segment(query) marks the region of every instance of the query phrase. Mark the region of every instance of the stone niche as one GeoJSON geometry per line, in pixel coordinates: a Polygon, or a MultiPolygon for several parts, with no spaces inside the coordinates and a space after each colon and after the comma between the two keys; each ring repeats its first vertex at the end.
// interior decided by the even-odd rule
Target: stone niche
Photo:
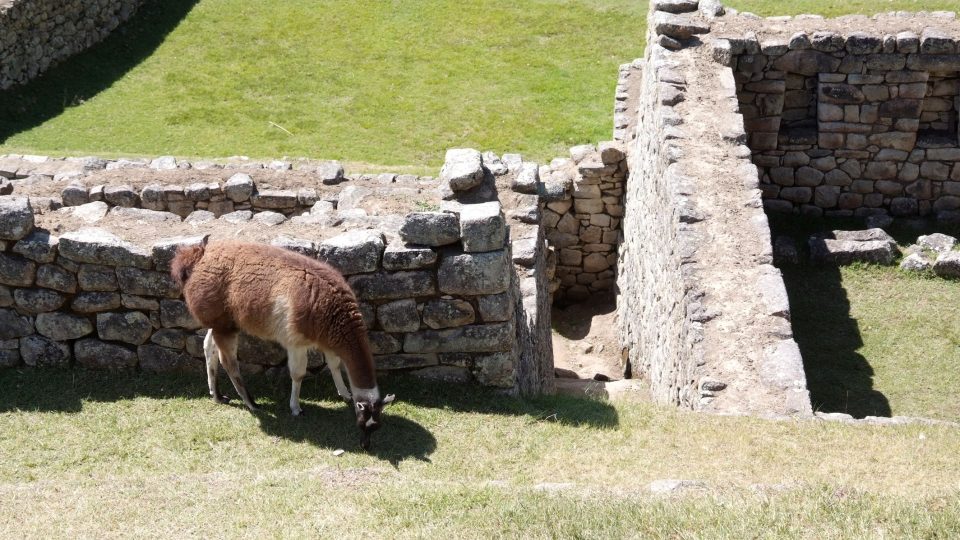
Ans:
{"type": "Polygon", "coordinates": [[[848,34],[820,31],[758,41],[754,35],[729,39],[732,67],[736,83],[739,102],[755,163],[760,170],[764,204],[768,211],[818,216],[864,216],[889,214],[900,217],[934,217],[943,221],[960,221],[960,147],[958,135],[960,108],[960,51],[956,36],[928,25],[920,34],[908,31],[892,34],[860,32],[848,34]]]}

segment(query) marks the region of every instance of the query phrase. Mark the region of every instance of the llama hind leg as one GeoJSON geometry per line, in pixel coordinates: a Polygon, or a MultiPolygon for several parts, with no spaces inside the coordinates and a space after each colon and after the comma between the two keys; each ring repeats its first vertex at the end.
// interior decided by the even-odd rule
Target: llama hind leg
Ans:
{"type": "Polygon", "coordinates": [[[218,391],[218,376],[220,364],[220,358],[219,351],[213,339],[213,334],[212,330],[208,330],[204,340],[203,347],[206,364],[209,392],[214,401],[221,404],[229,403],[229,398],[218,391]]]}
{"type": "Polygon", "coordinates": [[[308,362],[307,349],[296,349],[292,348],[287,350],[288,356],[288,367],[290,374],[292,383],[290,401],[290,408],[293,416],[299,416],[303,413],[300,404],[300,394],[302,382],[306,375],[308,362]]]}
{"type": "Polygon", "coordinates": [[[339,396],[347,402],[352,402],[352,394],[344,382],[341,367],[342,362],[338,356],[328,351],[324,351],[323,354],[337,390],[339,396]]]}
{"type": "Polygon", "coordinates": [[[237,357],[238,337],[238,333],[221,333],[214,331],[212,335],[219,351],[220,361],[227,373],[237,392],[249,410],[254,411],[258,410],[256,404],[246,388],[240,372],[237,357]]]}

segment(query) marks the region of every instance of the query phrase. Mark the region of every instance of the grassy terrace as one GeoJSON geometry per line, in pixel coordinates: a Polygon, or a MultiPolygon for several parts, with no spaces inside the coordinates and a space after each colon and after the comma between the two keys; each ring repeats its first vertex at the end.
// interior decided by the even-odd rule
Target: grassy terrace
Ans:
{"type": "MultiPolygon", "coordinates": [[[[281,4],[235,0],[153,0],[145,6],[138,17],[97,48],[74,59],[20,91],[0,94],[0,153],[215,156],[244,155],[265,158],[287,155],[334,159],[435,173],[447,147],[462,146],[516,152],[541,161],[565,154],[570,145],[607,139],[611,132],[613,93],[618,65],[643,54],[647,3],[633,0],[426,1],[415,2],[289,0],[281,4]]],[[[811,12],[829,15],[899,9],[957,9],[957,0],[812,1],[739,0],[730,5],[764,15],[811,12]]]]}
{"type": "Polygon", "coordinates": [[[774,422],[755,419],[696,415],[645,405],[554,398],[525,401],[396,378],[382,382],[402,400],[391,409],[369,455],[355,451],[357,437],[349,411],[337,401],[329,377],[308,380],[304,388],[306,417],[291,419],[286,405],[287,381],[273,385],[262,378],[251,379],[265,410],[255,416],[238,406],[218,406],[206,398],[203,375],[175,377],[33,370],[0,371],[0,526],[3,538],[44,537],[329,536],[432,537],[453,532],[457,538],[521,537],[832,538],[842,535],[873,537],[956,537],[960,532],[960,463],[956,459],[960,430],[936,426],[858,427],[819,422],[774,422]],[[674,497],[652,496],[646,485],[667,478],[700,480],[706,485],[674,497]]]}

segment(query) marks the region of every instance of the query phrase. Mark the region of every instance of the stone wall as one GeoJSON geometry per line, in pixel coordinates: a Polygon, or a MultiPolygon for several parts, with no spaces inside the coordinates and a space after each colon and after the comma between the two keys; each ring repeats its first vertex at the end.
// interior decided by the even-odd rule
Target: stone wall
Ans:
{"type": "Polygon", "coordinates": [[[952,17],[932,18],[920,33],[909,31],[886,33],[871,28],[871,19],[855,26],[859,31],[843,33],[838,31],[798,32],[788,36],[769,35],[759,40],[754,34],[728,38],[717,44],[717,57],[735,71],[738,94],[756,164],[762,169],[762,185],[767,210],[817,216],[867,216],[888,213],[899,217],[930,216],[945,221],[960,221],[960,142],[958,138],[960,104],[960,36],[943,29],[952,17]]]}
{"type": "Polygon", "coordinates": [[[88,48],[107,37],[117,26],[131,17],[144,0],[13,0],[9,2],[0,2],[0,90],[28,82],[57,63],[88,48]]]}

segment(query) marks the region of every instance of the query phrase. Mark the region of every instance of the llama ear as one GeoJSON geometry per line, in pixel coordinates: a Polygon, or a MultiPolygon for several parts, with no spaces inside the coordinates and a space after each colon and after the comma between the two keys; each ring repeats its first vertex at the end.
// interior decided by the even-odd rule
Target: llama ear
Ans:
{"type": "Polygon", "coordinates": [[[383,408],[385,408],[389,405],[395,401],[395,395],[393,394],[388,394],[384,399],[382,404],[383,408]]]}

